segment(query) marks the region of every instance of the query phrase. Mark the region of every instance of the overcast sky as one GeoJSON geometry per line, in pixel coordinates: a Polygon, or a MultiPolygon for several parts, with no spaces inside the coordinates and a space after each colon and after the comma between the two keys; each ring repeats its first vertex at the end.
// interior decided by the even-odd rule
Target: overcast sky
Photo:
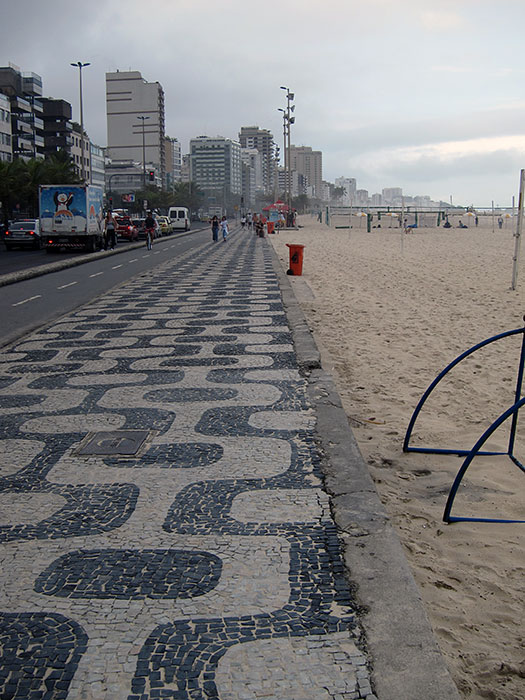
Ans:
{"type": "Polygon", "coordinates": [[[281,84],[295,92],[296,123],[292,128],[292,142],[323,151],[323,178],[333,182],[337,176],[357,177],[357,186],[376,193],[384,187],[401,186],[405,194],[420,194],[464,204],[509,206],[518,194],[520,169],[525,167],[525,0],[113,0],[0,0],[2,27],[0,65],[16,64],[22,71],[39,73],[43,79],[45,96],[65,99],[73,104],[73,118],[79,121],[78,70],[69,66],[73,60],[92,63],[84,71],[84,124],[92,140],[106,146],[105,71],[138,69],[148,82],[160,81],[166,97],[166,135],[179,138],[186,153],[190,138],[200,135],[237,137],[241,126],[254,124],[272,131],[277,142],[282,146],[282,114],[276,110],[286,104],[281,84]]]}

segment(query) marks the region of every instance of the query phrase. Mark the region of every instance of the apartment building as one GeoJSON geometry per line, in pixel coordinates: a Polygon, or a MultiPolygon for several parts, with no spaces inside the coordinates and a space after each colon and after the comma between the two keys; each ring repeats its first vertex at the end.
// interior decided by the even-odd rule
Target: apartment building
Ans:
{"type": "Polygon", "coordinates": [[[291,171],[295,170],[301,175],[305,176],[312,189],[313,196],[321,198],[323,194],[322,181],[322,151],[314,151],[310,146],[299,146],[291,145],[290,150],[291,171]]]}
{"type": "Polygon", "coordinates": [[[107,144],[107,154],[112,163],[139,163],[148,170],[154,169],[157,179],[164,183],[166,171],[165,164],[165,118],[164,91],[159,82],[147,82],[138,71],[118,71],[106,73],[107,144]]]}
{"type": "Polygon", "coordinates": [[[10,101],[8,97],[0,93],[0,161],[12,161],[13,157],[12,150],[11,111],[10,106],[10,101]]]}
{"type": "Polygon", "coordinates": [[[403,195],[402,188],[398,187],[392,187],[388,188],[383,188],[382,193],[383,203],[388,205],[389,204],[396,204],[401,203],[401,199],[403,195]]]}
{"type": "Polygon", "coordinates": [[[166,178],[165,187],[169,190],[173,188],[174,184],[181,181],[181,170],[182,164],[181,147],[180,143],[177,139],[166,136],[165,139],[165,168],[166,178]]]}
{"type": "Polygon", "coordinates": [[[83,135],[84,144],[82,144],[81,126],[77,123],[73,121],[72,126],[72,134],[71,157],[77,173],[79,177],[84,179],[88,184],[91,179],[91,153],[90,140],[85,131],[83,135]]]}
{"type": "Polygon", "coordinates": [[[105,184],[105,149],[102,147],[90,141],[89,143],[90,163],[90,183],[104,188],[105,184]]]}
{"type": "Polygon", "coordinates": [[[344,193],[341,202],[346,206],[350,206],[356,202],[356,196],[357,184],[355,178],[340,177],[335,179],[335,186],[340,187],[344,189],[344,193]]]}
{"type": "Polygon", "coordinates": [[[242,192],[242,172],[241,147],[239,142],[219,136],[215,137],[200,136],[190,141],[190,178],[206,195],[208,206],[218,206],[230,210],[239,203],[242,192]]]}
{"type": "Polygon", "coordinates": [[[62,150],[70,155],[73,142],[73,126],[71,121],[72,113],[72,108],[70,103],[62,99],[42,98],[43,111],[44,137],[44,153],[45,157],[49,157],[62,150]]]}
{"type": "Polygon", "coordinates": [[[261,176],[262,180],[261,185],[262,190],[267,194],[273,193],[275,185],[276,170],[275,149],[275,145],[272,133],[266,129],[261,129],[257,126],[247,126],[241,128],[239,135],[239,143],[243,149],[256,149],[261,155],[261,176]]]}
{"type": "Polygon", "coordinates": [[[11,64],[6,67],[0,67],[0,92],[8,98],[10,103],[11,125],[11,139],[12,157],[25,160],[44,157],[44,132],[42,96],[42,78],[34,73],[22,73],[18,67],[11,64]]]}

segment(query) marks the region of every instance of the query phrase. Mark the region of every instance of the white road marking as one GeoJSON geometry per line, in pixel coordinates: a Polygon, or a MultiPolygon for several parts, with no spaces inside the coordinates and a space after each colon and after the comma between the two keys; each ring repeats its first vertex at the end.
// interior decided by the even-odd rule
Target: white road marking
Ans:
{"type": "Polygon", "coordinates": [[[137,261],[139,259],[135,258],[137,259],[132,259],[127,262],[130,263],[137,261]]]}
{"type": "Polygon", "coordinates": [[[120,265],[114,266],[111,268],[114,270],[119,268],[123,266],[121,263],[120,265]]]}
{"type": "Polygon", "coordinates": [[[63,289],[77,284],[79,282],[75,281],[70,283],[57,287],[57,289],[63,289]]]}
{"type": "Polygon", "coordinates": [[[91,278],[104,274],[103,272],[98,272],[100,273],[97,273],[90,275],[90,279],[91,278]]]}
{"type": "Polygon", "coordinates": [[[145,254],[147,255],[143,255],[142,258],[146,258],[149,257],[149,254],[145,254]]]}
{"type": "Polygon", "coordinates": [[[41,297],[41,295],[36,295],[34,296],[33,296],[24,300],[14,304],[12,304],[12,306],[16,306],[21,305],[33,300],[41,297]]]}
{"type": "Polygon", "coordinates": [[[152,254],[160,254],[161,251],[156,251],[152,254]]]}

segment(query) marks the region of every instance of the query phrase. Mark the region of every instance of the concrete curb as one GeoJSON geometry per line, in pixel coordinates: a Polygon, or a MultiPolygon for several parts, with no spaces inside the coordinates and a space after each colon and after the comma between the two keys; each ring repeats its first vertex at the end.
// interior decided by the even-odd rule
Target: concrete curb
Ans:
{"type": "MultiPolygon", "coordinates": [[[[47,274],[95,261],[101,258],[117,254],[138,248],[142,248],[146,245],[144,241],[128,244],[121,243],[113,250],[104,250],[94,253],[89,253],[74,258],[70,258],[34,267],[3,275],[0,275],[0,287],[41,276],[47,274]]],[[[185,232],[165,237],[162,240],[174,239],[186,236],[204,230],[202,227],[185,232]]]]}
{"type": "Polygon", "coordinates": [[[447,668],[434,636],[417,587],[397,535],[381,502],[349,425],[333,380],[321,367],[320,354],[289,281],[272,246],[274,267],[278,277],[284,305],[291,328],[300,368],[307,377],[309,395],[317,417],[317,432],[324,454],[323,467],[326,489],[330,496],[332,512],[340,533],[349,582],[357,587],[357,598],[364,611],[361,619],[371,660],[373,682],[378,700],[459,700],[460,696],[447,668]]]}

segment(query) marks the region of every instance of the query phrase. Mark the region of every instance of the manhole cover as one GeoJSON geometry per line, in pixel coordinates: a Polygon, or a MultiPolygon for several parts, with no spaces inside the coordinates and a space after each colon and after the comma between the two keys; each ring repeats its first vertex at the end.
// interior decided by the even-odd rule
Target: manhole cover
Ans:
{"type": "Polygon", "coordinates": [[[86,443],[77,450],[77,455],[135,455],[142,445],[148,436],[149,431],[129,430],[119,430],[115,431],[103,431],[95,433],[88,439],[86,443]]]}

